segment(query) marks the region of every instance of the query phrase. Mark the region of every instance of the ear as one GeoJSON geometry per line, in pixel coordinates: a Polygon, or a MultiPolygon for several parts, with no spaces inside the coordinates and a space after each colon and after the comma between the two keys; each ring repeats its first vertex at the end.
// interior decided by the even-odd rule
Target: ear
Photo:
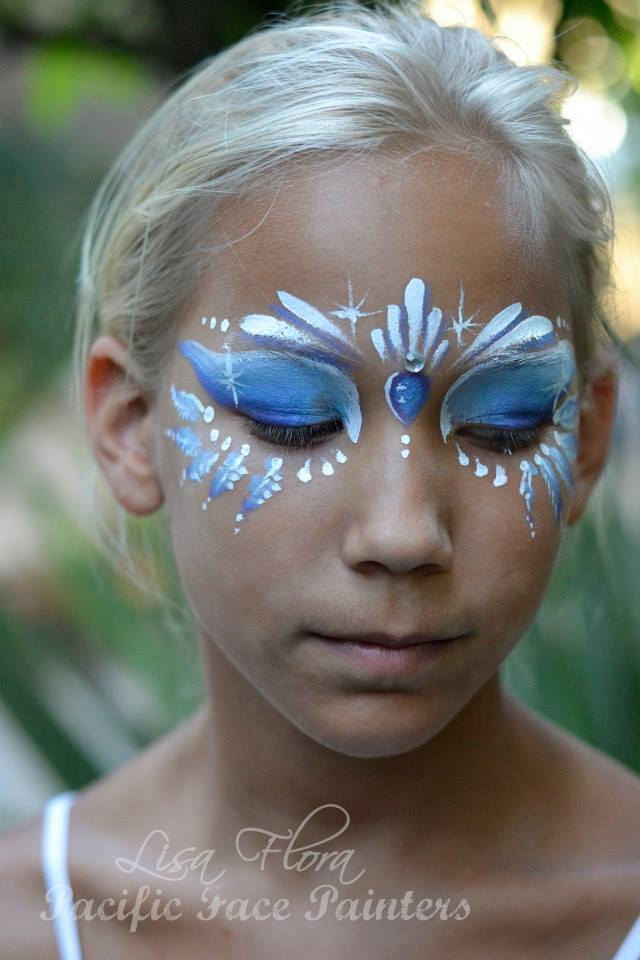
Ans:
{"type": "Polygon", "coordinates": [[[132,514],[145,515],[155,512],[162,504],[164,499],[154,453],[153,403],[132,378],[127,350],[115,337],[101,334],[93,343],[88,356],[84,382],[87,435],[94,454],[109,485],[120,505],[132,514]]]}
{"type": "Polygon", "coordinates": [[[609,358],[600,362],[598,369],[593,378],[586,386],[586,392],[581,403],[578,436],[578,456],[574,471],[574,486],[571,506],[567,519],[569,525],[573,524],[582,516],[591,493],[607,459],[615,417],[618,382],[617,370],[613,360],[609,358]]]}

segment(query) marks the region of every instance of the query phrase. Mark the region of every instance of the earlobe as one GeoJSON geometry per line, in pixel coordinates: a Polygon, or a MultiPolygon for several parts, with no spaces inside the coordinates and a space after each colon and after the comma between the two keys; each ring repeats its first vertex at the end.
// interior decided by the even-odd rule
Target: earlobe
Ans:
{"type": "Polygon", "coordinates": [[[103,334],[93,343],[88,357],[85,375],[85,396],[87,436],[95,456],[116,499],[128,512],[138,515],[145,515],[155,512],[162,504],[164,499],[156,464],[153,431],[153,407],[150,399],[130,376],[127,353],[123,345],[114,337],[103,334]]]}
{"type": "Polygon", "coordinates": [[[618,382],[617,372],[613,362],[609,362],[592,380],[586,387],[586,394],[581,404],[578,437],[578,456],[574,471],[574,485],[571,506],[567,519],[569,525],[574,524],[582,516],[592,491],[605,465],[609,449],[615,416],[618,382]]]}

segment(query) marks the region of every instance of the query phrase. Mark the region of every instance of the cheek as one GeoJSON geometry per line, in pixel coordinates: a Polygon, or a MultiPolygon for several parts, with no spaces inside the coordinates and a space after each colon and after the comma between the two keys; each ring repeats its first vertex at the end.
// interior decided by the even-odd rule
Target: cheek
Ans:
{"type": "Polygon", "coordinates": [[[201,442],[183,451],[172,436],[166,436],[165,465],[167,506],[170,516],[175,554],[184,589],[198,618],[209,633],[233,636],[281,631],[289,609],[295,619],[295,596],[305,596],[305,579],[324,554],[333,529],[331,513],[337,509],[343,476],[349,456],[340,448],[323,448],[322,454],[311,451],[280,452],[248,436],[238,419],[217,408],[214,420],[219,432],[216,445],[211,442],[208,424],[189,425],[201,442]],[[227,468],[222,455],[201,480],[189,479],[189,470],[206,449],[218,450],[228,437],[227,456],[241,455],[227,468]]]}
{"type": "MultiPolygon", "coordinates": [[[[483,475],[473,468],[473,462],[464,468],[459,466],[452,479],[452,491],[458,505],[453,523],[453,533],[457,583],[461,594],[482,619],[487,637],[504,637],[507,646],[518,639],[533,617],[543,597],[553,568],[561,537],[561,530],[542,479],[538,476],[533,478],[535,529],[533,538],[527,517],[527,505],[521,491],[520,457],[509,460],[493,458],[491,469],[483,475]],[[495,487],[496,464],[503,467],[506,482],[495,487]]],[[[479,462],[489,466],[489,458],[483,457],[479,462]]]]}

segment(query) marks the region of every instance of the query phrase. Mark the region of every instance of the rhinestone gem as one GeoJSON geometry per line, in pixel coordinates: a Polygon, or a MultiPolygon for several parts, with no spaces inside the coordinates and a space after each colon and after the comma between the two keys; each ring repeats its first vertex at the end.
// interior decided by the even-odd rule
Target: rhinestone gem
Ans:
{"type": "Polygon", "coordinates": [[[404,367],[407,371],[416,373],[421,371],[425,365],[425,358],[419,354],[411,351],[406,354],[403,363],[404,367]]]}

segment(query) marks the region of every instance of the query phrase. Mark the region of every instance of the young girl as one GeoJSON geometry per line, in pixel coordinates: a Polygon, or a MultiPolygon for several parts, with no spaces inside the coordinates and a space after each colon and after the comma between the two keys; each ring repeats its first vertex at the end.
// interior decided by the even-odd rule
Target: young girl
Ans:
{"type": "Polygon", "coordinates": [[[615,377],[599,334],[607,272],[608,200],[598,177],[570,140],[557,107],[568,81],[555,67],[516,67],[476,30],[438,27],[412,2],[369,9],[351,0],[268,26],[199,66],[132,140],[99,193],[89,221],[81,264],[78,345],[90,445],[117,502],[128,514],[150,515],[165,505],[184,591],[197,623],[208,697],[189,721],[123,766],[83,790],[54,796],[43,813],[3,837],[2,958],[260,958],[561,958],[637,960],[640,951],[640,782],[628,769],[531,712],[501,688],[498,671],[540,606],[565,527],[578,522],[605,462],[615,403],[615,377]]]}

